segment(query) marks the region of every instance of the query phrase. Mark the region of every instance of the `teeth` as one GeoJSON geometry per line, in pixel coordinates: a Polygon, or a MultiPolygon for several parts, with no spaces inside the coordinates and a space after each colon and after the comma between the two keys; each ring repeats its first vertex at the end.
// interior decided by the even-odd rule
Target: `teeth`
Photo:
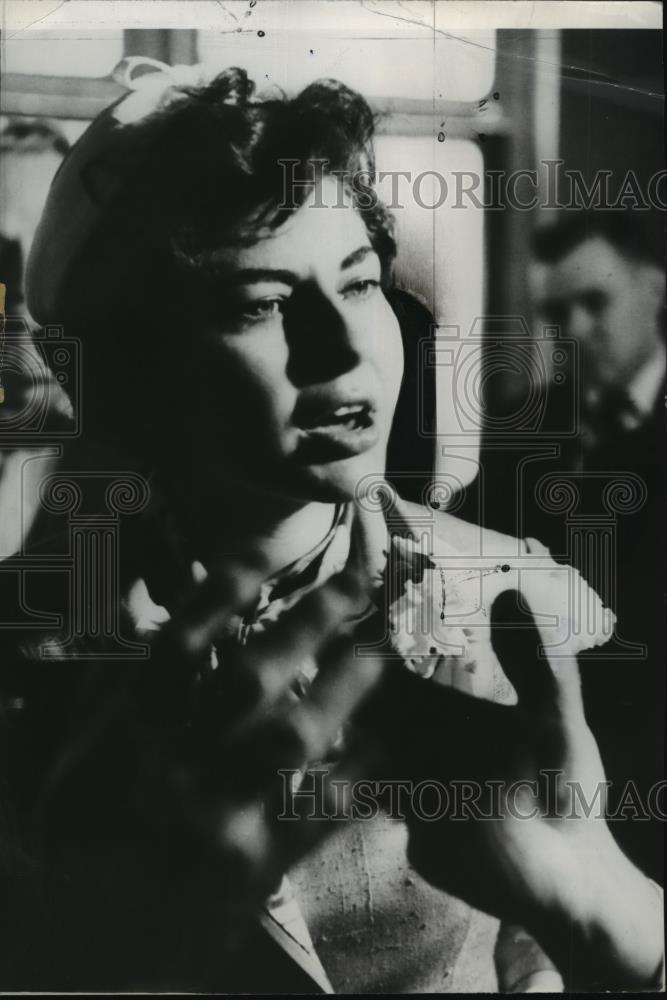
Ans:
{"type": "Polygon", "coordinates": [[[348,405],[342,406],[335,410],[333,415],[336,417],[343,417],[349,415],[360,413],[363,409],[362,405],[356,404],[358,405],[348,405]]]}

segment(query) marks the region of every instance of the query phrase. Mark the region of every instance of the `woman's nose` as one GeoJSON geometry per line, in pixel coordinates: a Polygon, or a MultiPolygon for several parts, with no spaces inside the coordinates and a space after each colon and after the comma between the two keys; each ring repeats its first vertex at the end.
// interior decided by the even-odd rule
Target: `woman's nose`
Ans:
{"type": "Polygon", "coordinates": [[[330,293],[313,283],[294,292],[285,311],[284,320],[284,330],[289,349],[288,375],[293,383],[298,386],[329,381],[356,367],[360,359],[357,332],[336,299],[335,293],[330,293]]]}

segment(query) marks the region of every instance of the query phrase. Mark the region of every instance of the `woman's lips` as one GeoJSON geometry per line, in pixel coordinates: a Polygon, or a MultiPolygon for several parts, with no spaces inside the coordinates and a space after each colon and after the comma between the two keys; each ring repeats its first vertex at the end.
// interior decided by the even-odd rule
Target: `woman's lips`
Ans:
{"type": "Polygon", "coordinates": [[[312,413],[298,425],[300,438],[299,451],[301,455],[311,460],[327,461],[354,456],[372,448],[378,442],[379,434],[374,411],[368,402],[356,403],[351,402],[325,408],[320,408],[318,413],[312,413]]]}

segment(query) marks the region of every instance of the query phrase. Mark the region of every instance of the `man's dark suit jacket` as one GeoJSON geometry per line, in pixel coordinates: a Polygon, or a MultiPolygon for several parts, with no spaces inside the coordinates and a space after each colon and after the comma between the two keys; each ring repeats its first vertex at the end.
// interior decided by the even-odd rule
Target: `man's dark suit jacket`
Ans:
{"type": "MultiPolygon", "coordinates": [[[[525,537],[534,537],[550,548],[555,559],[576,566],[613,609],[618,618],[617,635],[627,643],[646,645],[646,656],[628,655],[628,650],[606,646],[581,663],[587,717],[599,743],[610,787],[610,807],[622,801],[631,779],[646,806],[650,789],[664,779],[665,653],[665,407],[663,386],[649,418],[636,431],[613,428],[593,446],[585,449],[582,434],[558,439],[559,429],[572,426],[573,392],[551,388],[540,429],[530,443],[557,446],[559,455],[519,465],[520,450],[507,451],[489,438],[480,455],[481,474],[456,513],[493,529],[525,537]],[[623,480],[624,474],[640,478],[646,494],[642,504],[624,514],[621,488],[613,517],[616,527],[615,588],[605,588],[612,564],[608,554],[601,554],[598,563],[599,579],[591,578],[591,561],[584,547],[578,549],[572,544],[573,532],[588,525],[599,534],[609,514],[603,500],[604,487],[623,480]],[[576,487],[578,498],[575,509],[547,510],[539,499],[539,486],[548,476],[558,476],[576,487]]],[[[626,851],[653,879],[662,880],[664,845],[664,822],[638,819],[631,804],[626,819],[614,822],[611,827],[626,851]]],[[[664,814],[665,793],[658,799],[664,814]]]]}

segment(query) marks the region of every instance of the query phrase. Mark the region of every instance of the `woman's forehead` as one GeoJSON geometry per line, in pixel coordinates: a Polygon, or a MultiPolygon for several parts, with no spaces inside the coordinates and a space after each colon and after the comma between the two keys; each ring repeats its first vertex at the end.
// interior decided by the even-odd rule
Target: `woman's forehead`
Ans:
{"type": "Polygon", "coordinates": [[[370,246],[370,239],[362,216],[354,206],[350,197],[342,190],[335,178],[325,178],[321,185],[316,186],[301,206],[284,221],[277,229],[260,233],[254,241],[222,246],[214,254],[215,262],[228,271],[256,269],[289,268],[299,272],[313,266],[337,267],[352,253],[364,246],[370,246]]]}

